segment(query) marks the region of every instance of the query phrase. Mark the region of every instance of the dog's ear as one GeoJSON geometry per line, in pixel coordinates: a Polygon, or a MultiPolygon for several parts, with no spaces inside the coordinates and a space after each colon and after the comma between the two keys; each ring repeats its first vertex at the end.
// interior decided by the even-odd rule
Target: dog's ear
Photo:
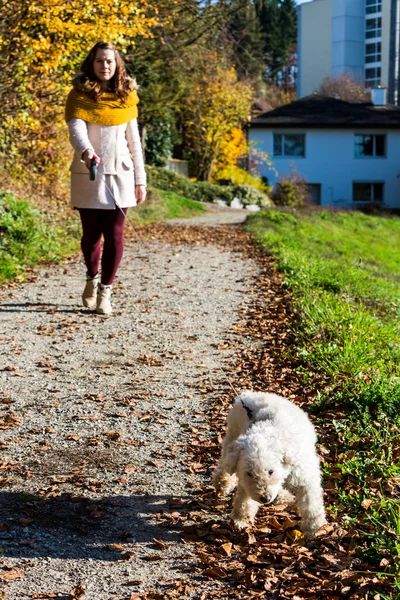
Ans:
{"type": "Polygon", "coordinates": [[[291,468],[293,463],[292,462],[289,456],[283,454],[281,458],[281,462],[284,468],[291,468]]]}
{"type": "Polygon", "coordinates": [[[236,440],[228,446],[227,451],[225,466],[227,472],[232,475],[236,472],[241,449],[240,441],[236,440]]]}

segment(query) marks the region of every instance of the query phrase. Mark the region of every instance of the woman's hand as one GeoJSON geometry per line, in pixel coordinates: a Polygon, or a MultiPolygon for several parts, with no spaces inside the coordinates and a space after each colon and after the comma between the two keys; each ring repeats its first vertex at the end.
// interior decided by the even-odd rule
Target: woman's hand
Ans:
{"type": "Polygon", "coordinates": [[[95,157],[96,163],[97,166],[101,161],[101,158],[94,153],[91,149],[86,149],[82,155],[82,160],[84,161],[87,168],[90,169],[91,165],[91,159],[95,157]]]}
{"type": "Polygon", "coordinates": [[[147,192],[146,187],[145,185],[136,185],[135,188],[135,193],[136,201],[137,205],[139,205],[145,201],[147,192]]]}

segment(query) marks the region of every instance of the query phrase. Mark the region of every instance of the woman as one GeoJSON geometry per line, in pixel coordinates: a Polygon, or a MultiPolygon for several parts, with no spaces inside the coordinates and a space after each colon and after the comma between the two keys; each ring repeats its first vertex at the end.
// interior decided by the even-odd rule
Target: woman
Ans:
{"type": "Polygon", "coordinates": [[[71,201],[73,206],[79,210],[83,231],[81,246],[87,270],[87,280],[82,299],[84,305],[102,315],[111,315],[111,288],[123,254],[123,233],[125,218],[128,207],[141,204],[146,198],[146,177],[137,122],[137,102],[136,83],[128,77],[123,61],[112,44],[99,41],[90,51],[81,68],[81,73],[73,80],[73,89],[68,96],[65,114],[69,129],[70,141],[75,151],[74,158],[70,168],[71,174],[71,201]],[[94,182],[88,177],[92,159],[96,162],[97,172],[94,182]],[[104,241],[101,259],[101,280],[99,274],[102,236],[104,241]]]}

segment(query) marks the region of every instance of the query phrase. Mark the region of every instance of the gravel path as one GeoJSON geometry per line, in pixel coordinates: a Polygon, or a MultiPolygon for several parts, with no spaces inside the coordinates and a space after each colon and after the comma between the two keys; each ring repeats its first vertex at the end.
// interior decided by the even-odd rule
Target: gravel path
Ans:
{"type": "MultiPolygon", "coordinates": [[[[172,586],[179,598],[196,597],[206,583],[193,575],[194,556],[189,545],[172,528],[161,527],[156,515],[167,512],[171,521],[180,507],[190,505],[192,490],[202,485],[186,451],[194,430],[208,437],[202,410],[208,389],[221,383],[222,375],[206,347],[222,345],[225,332],[231,331],[257,266],[238,252],[225,250],[212,245],[170,246],[153,239],[150,243],[150,259],[142,245],[130,240],[113,294],[115,313],[107,320],[80,307],[84,271],[78,258],[39,272],[35,281],[1,290],[0,361],[0,422],[3,463],[0,475],[0,598],[20,600],[50,597],[93,600],[132,598],[153,586],[172,586]]],[[[195,220],[201,226],[238,223],[245,212],[220,211],[195,220]]],[[[213,350],[220,359],[229,360],[231,349],[213,350]]]]}

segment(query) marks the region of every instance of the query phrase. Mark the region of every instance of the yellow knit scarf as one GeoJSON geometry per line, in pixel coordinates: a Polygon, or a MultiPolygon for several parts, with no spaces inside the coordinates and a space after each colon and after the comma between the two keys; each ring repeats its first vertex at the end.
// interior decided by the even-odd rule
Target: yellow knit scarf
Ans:
{"type": "Polygon", "coordinates": [[[118,98],[114,92],[104,92],[99,100],[95,101],[86,93],[73,89],[68,96],[65,111],[65,120],[67,122],[73,118],[78,118],[88,122],[103,125],[120,125],[138,117],[137,105],[139,101],[136,90],[132,90],[125,102],[118,98]]]}

